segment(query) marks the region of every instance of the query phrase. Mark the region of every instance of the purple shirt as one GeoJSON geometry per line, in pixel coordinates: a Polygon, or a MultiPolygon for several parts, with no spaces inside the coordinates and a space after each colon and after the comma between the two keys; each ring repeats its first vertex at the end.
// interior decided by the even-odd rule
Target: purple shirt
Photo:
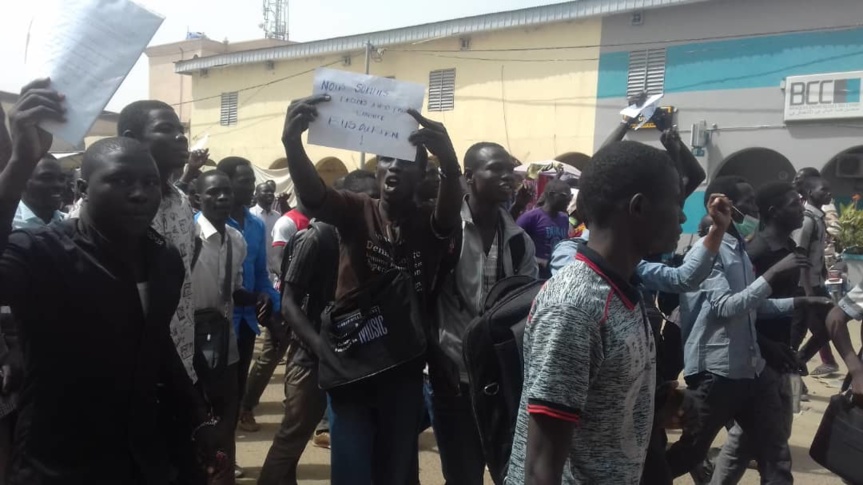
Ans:
{"type": "Polygon", "coordinates": [[[532,239],[536,248],[536,257],[539,259],[550,260],[551,254],[555,245],[562,240],[567,238],[569,227],[569,220],[566,214],[562,212],[552,218],[541,208],[536,208],[523,214],[518,218],[517,223],[532,239]]]}

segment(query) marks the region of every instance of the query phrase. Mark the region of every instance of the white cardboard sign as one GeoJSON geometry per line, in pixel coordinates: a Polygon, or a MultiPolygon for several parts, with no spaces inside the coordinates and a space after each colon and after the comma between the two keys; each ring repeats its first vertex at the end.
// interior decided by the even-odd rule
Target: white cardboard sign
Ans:
{"type": "Polygon", "coordinates": [[[418,123],[406,112],[410,107],[421,112],[426,87],[420,84],[324,68],[316,69],[313,95],[329,94],[332,100],[317,104],[318,118],[309,126],[308,143],[317,145],[363,152],[414,161],[416,157],[416,148],[408,140],[409,135],[418,129],[418,123]]]}

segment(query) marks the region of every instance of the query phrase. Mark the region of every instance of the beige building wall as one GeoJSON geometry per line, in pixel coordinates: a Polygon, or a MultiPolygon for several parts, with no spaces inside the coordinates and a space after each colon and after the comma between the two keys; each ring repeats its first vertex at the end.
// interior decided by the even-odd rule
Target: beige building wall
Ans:
{"type": "Polygon", "coordinates": [[[149,61],[149,98],[163,101],[175,107],[181,121],[187,126],[191,118],[192,106],[189,102],[192,98],[192,81],[189,76],[177,74],[174,69],[174,63],[179,61],[237,51],[263,48],[286,44],[288,42],[271,39],[264,39],[235,43],[218,42],[210,39],[193,39],[151,47],[145,51],[149,61]]]}
{"type": "MultiPolygon", "coordinates": [[[[499,31],[470,36],[470,50],[442,53],[421,51],[458,49],[462,41],[456,37],[384,49],[382,55],[371,63],[370,74],[426,84],[431,70],[456,68],[455,110],[425,113],[429,117],[445,123],[460,156],[476,141],[495,141],[507,147],[515,157],[523,161],[546,160],[567,152],[592,153],[601,20],[592,20],[551,24],[534,28],[499,31]],[[485,52],[491,50],[581,45],[586,47],[573,49],[485,52]]],[[[243,156],[262,167],[268,167],[285,156],[280,141],[285,112],[290,100],[311,95],[314,68],[323,66],[363,73],[363,52],[353,53],[351,65],[345,66],[340,55],[278,62],[269,67],[263,63],[213,69],[192,75],[193,109],[191,119],[191,137],[208,134],[211,155],[216,160],[229,155],[243,156]],[[239,90],[237,125],[220,127],[220,94],[239,90]]],[[[337,157],[348,171],[359,167],[360,153],[308,145],[307,151],[314,162],[319,163],[330,157],[337,157]]]]}

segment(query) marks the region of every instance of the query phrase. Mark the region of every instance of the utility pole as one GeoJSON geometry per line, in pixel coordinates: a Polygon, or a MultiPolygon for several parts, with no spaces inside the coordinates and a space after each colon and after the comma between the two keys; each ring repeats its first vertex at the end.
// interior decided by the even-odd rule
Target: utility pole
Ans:
{"type": "MultiPolygon", "coordinates": [[[[370,61],[372,46],[371,42],[367,40],[365,51],[365,74],[369,75],[370,67],[370,61]]],[[[365,169],[366,156],[366,152],[361,152],[361,160],[360,169],[365,169]]]]}

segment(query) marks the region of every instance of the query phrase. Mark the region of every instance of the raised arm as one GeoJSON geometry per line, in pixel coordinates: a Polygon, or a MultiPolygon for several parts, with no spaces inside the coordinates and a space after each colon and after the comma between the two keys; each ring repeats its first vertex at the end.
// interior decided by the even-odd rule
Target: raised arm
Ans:
{"type": "Polygon", "coordinates": [[[0,106],[0,171],[5,167],[12,155],[12,145],[10,136],[6,126],[6,116],[1,103],[0,106]]]}
{"type": "Polygon", "coordinates": [[[669,154],[676,164],[684,183],[684,196],[687,197],[693,193],[701,184],[706,178],[706,173],[699,162],[681,140],[679,134],[676,129],[670,129],[663,132],[660,139],[669,154]]]}
{"type": "Polygon", "coordinates": [[[461,209],[463,192],[460,178],[461,172],[458,160],[449,135],[443,124],[424,117],[415,110],[411,109],[407,112],[418,121],[420,126],[419,130],[411,135],[409,141],[419,147],[425,147],[431,154],[436,156],[440,162],[441,180],[434,215],[434,222],[439,234],[448,235],[459,227],[461,222],[460,209],[461,209]]]}
{"type": "Polygon", "coordinates": [[[712,194],[708,206],[708,212],[714,222],[707,235],[694,246],[680,267],[674,268],[661,263],[654,263],[643,261],[637,266],[637,272],[646,288],[651,290],[672,293],[682,293],[696,290],[699,286],[711,273],[715,257],[718,253],[726,230],[731,221],[731,203],[723,194],[712,194]]]}
{"type": "Polygon", "coordinates": [[[282,136],[282,142],[285,149],[289,171],[297,197],[301,200],[304,206],[310,209],[317,208],[323,204],[326,196],[326,188],[319,176],[312,162],[306,153],[302,141],[302,135],[308,128],[310,123],[314,121],[318,115],[316,104],[330,100],[330,95],[319,95],[293,101],[288,108],[282,136]]]}
{"type": "Polygon", "coordinates": [[[201,150],[195,150],[190,153],[188,162],[180,179],[175,182],[175,186],[188,196],[190,183],[201,174],[201,170],[209,158],[209,149],[203,149],[201,150]]]}
{"type": "Polygon", "coordinates": [[[629,118],[625,118],[615,127],[605,140],[600,147],[600,149],[604,147],[613,143],[621,141],[629,130],[630,128],[630,122],[629,118]]]}
{"type": "Polygon", "coordinates": [[[15,212],[19,203],[24,189],[36,165],[49,150],[53,140],[52,135],[38,127],[38,123],[49,120],[63,121],[65,109],[62,105],[64,96],[49,88],[49,79],[40,79],[32,82],[23,88],[22,93],[9,115],[12,134],[12,153],[9,161],[0,174],[0,248],[5,248],[10,233],[15,212]]]}

